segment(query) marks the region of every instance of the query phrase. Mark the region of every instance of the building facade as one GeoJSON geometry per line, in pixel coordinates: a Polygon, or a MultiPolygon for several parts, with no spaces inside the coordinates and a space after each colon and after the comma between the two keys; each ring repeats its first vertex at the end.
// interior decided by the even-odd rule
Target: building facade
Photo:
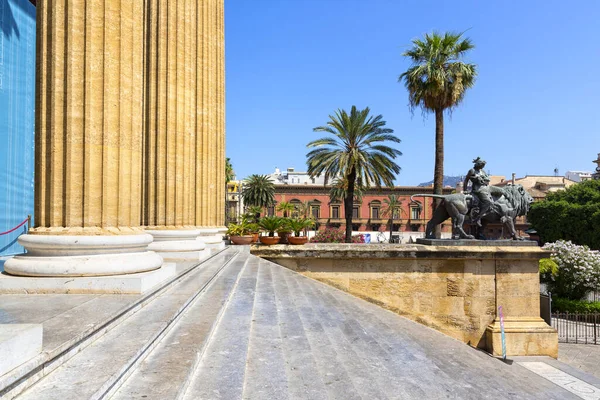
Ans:
{"type": "MultiPolygon", "coordinates": [[[[356,200],[353,207],[353,230],[359,232],[389,232],[390,216],[385,214],[386,208],[385,200],[391,194],[397,195],[400,199],[401,205],[394,213],[394,232],[399,232],[401,236],[407,237],[417,232],[424,233],[427,221],[431,218],[434,206],[432,198],[416,196],[411,200],[411,195],[426,194],[433,194],[433,188],[429,187],[396,186],[392,188],[384,187],[365,190],[361,199],[356,200]]],[[[266,211],[268,215],[282,215],[275,210],[278,203],[285,201],[296,205],[301,209],[306,209],[309,215],[313,217],[317,224],[317,229],[321,230],[327,227],[345,229],[345,213],[343,200],[331,202],[329,195],[331,186],[317,185],[290,185],[276,185],[275,204],[266,211]]],[[[447,234],[451,234],[450,219],[443,224],[442,231],[447,234]]],[[[454,190],[450,188],[445,188],[444,193],[449,194],[454,190]]]]}

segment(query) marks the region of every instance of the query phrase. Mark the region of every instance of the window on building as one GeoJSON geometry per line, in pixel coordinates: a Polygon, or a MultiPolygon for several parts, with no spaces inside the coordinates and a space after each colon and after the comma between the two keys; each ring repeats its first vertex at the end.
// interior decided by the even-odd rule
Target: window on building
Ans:
{"type": "Polygon", "coordinates": [[[352,215],[353,218],[360,218],[359,213],[359,208],[358,206],[354,206],[353,208],[352,215]]]}
{"type": "Polygon", "coordinates": [[[420,219],[421,209],[418,207],[411,207],[411,219],[420,219]]]}
{"type": "Polygon", "coordinates": [[[267,207],[267,215],[270,216],[274,216],[275,214],[275,206],[273,205],[267,207]]]}
{"type": "Polygon", "coordinates": [[[302,207],[302,203],[301,201],[297,199],[294,199],[289,202],[293,205],[294,205],[294,211],[291,212],[291,217],[294,218],[298,218],[299,216],[299,212],[298,210],[302,207]]]}
{"type": "Polygon", "coordinates": [[[400,208],[394,208],[393,213],[393,219],[401,219],[401,215],[400,208]]]}
{"type": "Polygon", "coordinates": [[[311,215],[314,217],[312,218],[319,219],[320,217],[320,206],[318,205],[312,205],[311,208],[311,215]]]}
{"type": "Polygon", "coordinates": [[[336,206],[331,206],[331,218],[334,219],[339,219],[340,217],[340,206],[334,205],[336,206]]]}
{"type": "Polygon", "coordinates": [[[380,208],[378,207],[372,207],[371,210],[371,218],[374,219],[379,219],[380,217],[380,208]]]}

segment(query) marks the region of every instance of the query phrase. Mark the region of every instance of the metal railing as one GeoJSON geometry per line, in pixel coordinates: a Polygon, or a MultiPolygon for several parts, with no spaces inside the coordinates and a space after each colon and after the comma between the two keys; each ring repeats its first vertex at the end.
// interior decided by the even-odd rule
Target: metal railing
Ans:
{"type": "Polygon", "coordinates": [[[556,329],[558,333],[558,338],[559,342],[570,343],[595,344],[600,344],[600,313],[551,313],[552,327],[556,329]]]}

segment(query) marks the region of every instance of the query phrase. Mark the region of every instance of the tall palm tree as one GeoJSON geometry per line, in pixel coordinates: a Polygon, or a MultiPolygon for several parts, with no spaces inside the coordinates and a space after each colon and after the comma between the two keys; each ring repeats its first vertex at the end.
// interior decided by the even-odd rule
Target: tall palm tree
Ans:
{"type": "MultiPolygon", "coordinates": [[[[444,110],[452,111],[464,98],[466,90],[474,85],[477,74],[477,65],[461,62],[469,50],[473,49],[474,45],[469,38],[463,38],[461,33],[455,33],[447,32],[442,34],[435,32],[425,35],[425,39],[413,39],[412,48],[402,54],[411,60],[412,64],[408,70],[400,75],[399,82],[403,82],[409,93],[409,104],[412,111],[419,106],[424,112],[435,112],[436,130],[436,145],[434,175],[434,193],[441,196],[443,190],[444,136],[444,110]]],[[[435,237],[439,237],[439,226],[435,237]]],[[[435,204],[440,204],[438,199],[435,204]]]]}
{"type": "Polygon", "coordinates": [[[384,201],[384,206],[382,212],[382,216],[389,217],[390,225],[390,234],[389,238],[390,244],[392,240],[393,225],[396,214],[400,219],[403,211],[401,207],[403,200],[395,194],[390,194],[384,201]]]}
{"type": "Polygon", "coordinates": [[[400,167],[392,160],[401,155],[400,151],[381,143],[388,141],[395,143],[400,143],[400,139],[393,134],[393,130],[386,127],[382,115],[370,116],[370,109],[359,110],[354,105],[349,113],[339,108],[332,117],[330,114],[327,125],[314,128],[314,132],[325,132],[334,136],[321,138],[307,144],[307,148],[315,148],[307,153],[308,174],[312,177],[324,175],[326,182],[329,178],[340,177],[348,182],[344,204],[346,224],[346,243],[351,243],[352,237],[352,208],[356,182],[358,178],[364,187],[368,188],[372,185],[381,186],[382,183],[391,187],[396,174],[400,173],[400,167]]]}
{"type": "Polygon", "coordinates": [[[286,201],[282,201],[276,206],[276,211],[281,212],[283,212],[283,217],[288,217],[288,213],[292,213],[295,209],[295,206],[291,203],[286,201]]]}
{"type": "Polygon", "coordinates": [[[244,183],[242,191],[242,196],[244,200],[244,205],[249,206],[268,207],[274,203],[274,197],[275,189],[273,181],[266,175],[253,174],[244,180],[244,183]]]}

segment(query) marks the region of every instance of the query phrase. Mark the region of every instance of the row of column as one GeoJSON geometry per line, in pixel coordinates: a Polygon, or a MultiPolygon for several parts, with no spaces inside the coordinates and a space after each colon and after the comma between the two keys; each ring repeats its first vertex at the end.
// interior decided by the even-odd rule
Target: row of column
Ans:
{"type": "MultiPolygon", "coordinates": [[[[30,254],[59,256],[138,253],[149,254],[147,246],[154,241],[147,229],[166,241],[180,240],[182,235],[160,233],[165,231],[192,230],[194,238],[200,227],[223,227],[224,221],[225,173],[224,134],[224,31],[223,0],[148,0],[144,1],[92,0],[77,2],[66,0],[48,0],[37,3],[37,60],[35,228],[20,239],[30,254]],[[123,235],[133,235],[137,238],[124,239],[123,235]],[[60,247],[61,253],[51,253],[60,247]]],[[[44,275],[44,268],[26,266],[32,259],[5,265],[6,272],[27,275],[44,275]]],[[[151,265],[136,267],[134,272],[157,268],[156,257],[151,265]]],[[[96,274],[121,273],[107,266],[96,274]]]]}

